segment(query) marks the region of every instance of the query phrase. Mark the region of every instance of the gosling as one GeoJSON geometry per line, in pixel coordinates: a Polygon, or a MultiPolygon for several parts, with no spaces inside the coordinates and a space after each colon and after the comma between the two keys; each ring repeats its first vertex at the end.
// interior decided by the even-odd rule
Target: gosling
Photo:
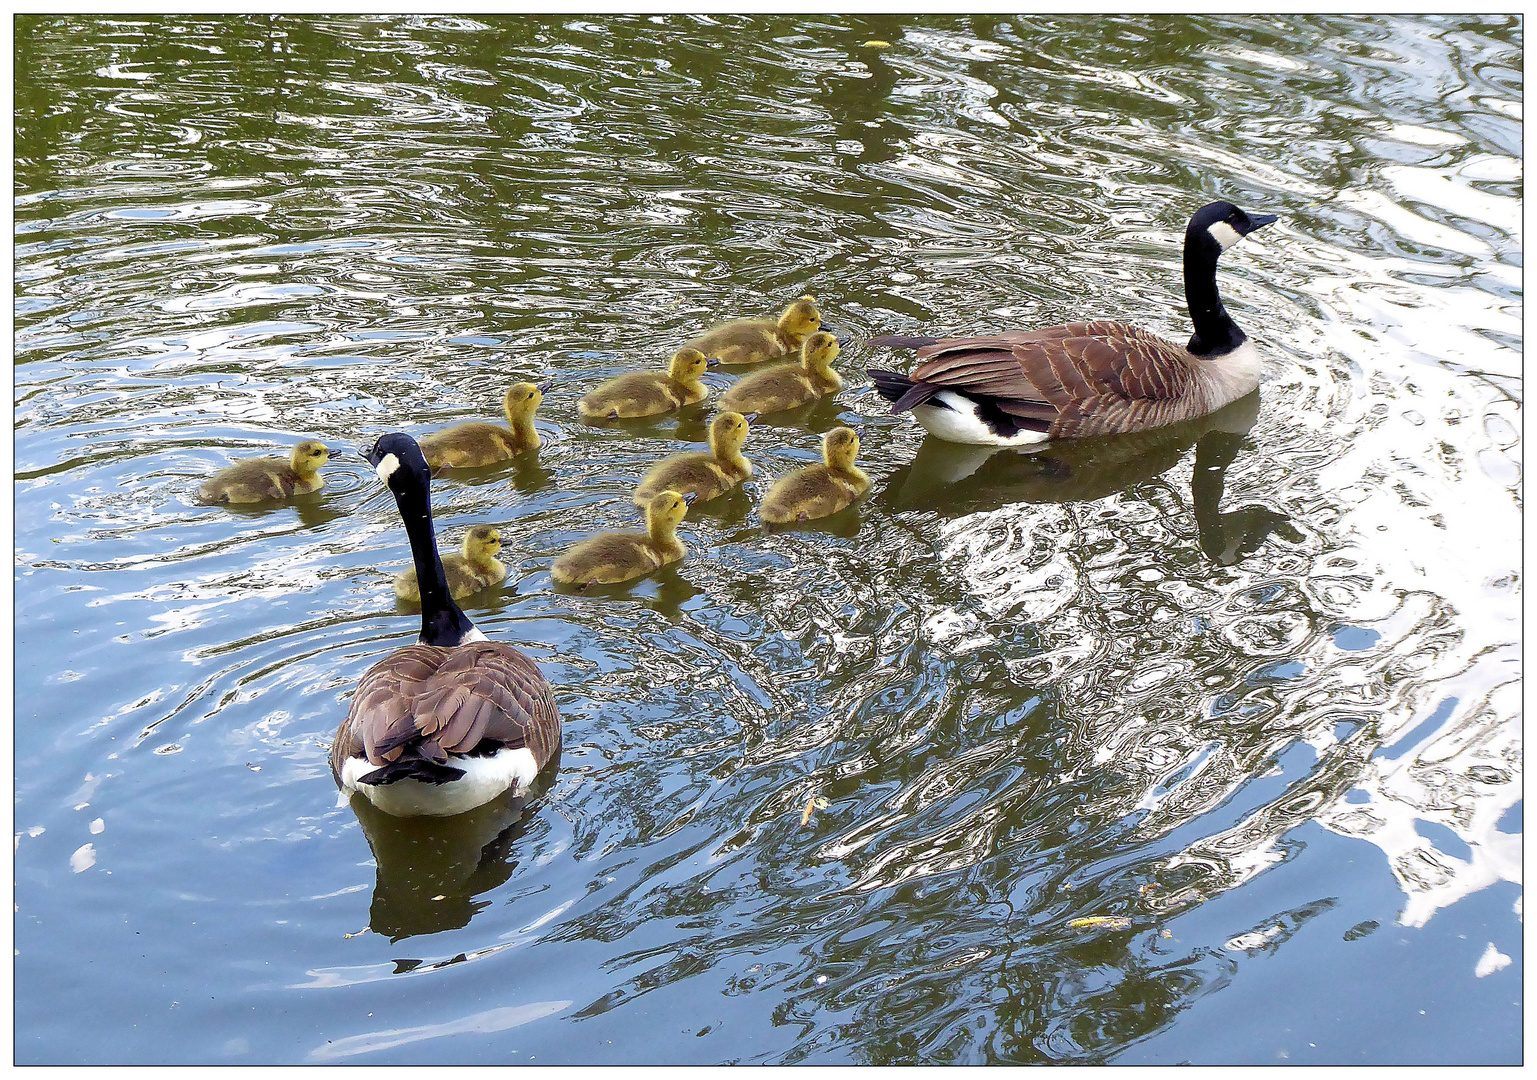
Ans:
{"type": "Polygon", "coordinates": [[[728,492],[753,473],[753,466],[740,452],[749,431],[748,421],[739,412],[727,411],[718,415],[712,423],[709,434],[710,452],[690,452],[671,456],[653,466],[646,474],[634,492],[633,501],[639,507],[646,508],[659,493],[669,490],[693,495],[697,501],[708,501],[728,492]]]}
{"type": "Polygon", "coordinates": [[[709,361],[703,352],[685,347],[678,350],[671,359],[667,372],[635,372],[615,377],[603,383],[583,397],[578,404],[579,415],[587,419],[630,418],[662,414],[702,401],[709,395],[701,379],[709,361]]]}
{"type": "Polygon", "coordinates": [[[686,515],[687,502],[680,493],[668,490],[655,495],[646,508],[647,533],[612,532],[600,534],[573,546],[558,558],[551,568],[551,576],[556,583],[581,586],[617,583],[645,575],[684,558],[686,550],[676,536],[676,528],[686,515]]]}
{"type": "Polygon", "coordinates": [[[518,382],[509,387],[504,396],[504,410],[509,426],[478,422],[464,423],[420,437],[419,445],[430,467],[435,470],[447,468],[476,468],[507,460],[541,445],[541,439],[533,424],[534,413],[542,402],[541,389],[529,382],[518,382]]]}
{"type": "Polygon", "coordinates": [[[773,413],[795,408],[836,392],[844,386],[843,379],[830,367],[840,350],[836,338],[830,333],[818,332],[807,338],[801,348],[801,366],[785,366],[744,376],[720,397],[719,407],[745,413],[773,413]]]}
{"type": "MultiPolygon", "coordinates": [[[[448,554],[442,561],[451,597],[462,598],[503,582],[508,574],[507,566],[495,558],[502,545],[499,528],[489,525],[476,525],[464,535],[461,554],[448,554]]],[[[419,604],[421,600],[416,570],[412,567],[398,573],[394,579],[394,590],[398,599],[406,603],[419,604]]]]}
{"type": "Polygon", "coordinates": [[[728,365],[750,364],[798,352],[805,338],[821,327],[821,317],[813,296],[805,295],[786,307],[778,320],[769,319],[735,320],[718,325],[686,343],[684,347],[695,349],[728,365]]]}
{"type": "Polygon", "coordinates": [[[198,490],[198,501],[204,504],[243,504],[279,500],[320,490],[325,484],[318,470],[328,461],[329,451],[324,444],[316,440],[304,440],[292,448],[288,461],[275,457],[254,458],[237,461],[203,483],[198,490]]]}
{"type": "Polygon", "coordinates": [[[766,494],[759,510],[760,518],[767,523],[782,524],[830,516],[850,505],[868,491],[871,485],[870,477],[854,464],[861,444],[858,435],[846,426],[829,430],[823,440],[824,464],[799,469],[776,481],[766,494]]]}

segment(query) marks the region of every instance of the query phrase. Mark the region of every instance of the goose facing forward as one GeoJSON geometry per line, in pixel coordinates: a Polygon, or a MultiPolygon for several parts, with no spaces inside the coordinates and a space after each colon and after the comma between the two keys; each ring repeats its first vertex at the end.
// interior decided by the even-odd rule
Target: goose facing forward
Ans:
{"type": "Polygon", "coordinates": [[[1261,362],[1256,350],[1223,307],[1214,278],[1219,255],[1246,235],[1277,220],[1274,215],[1250,215],[1230,203],[1218,201],[1200,208],[1189,221],[1184,244],[1184,276],[1187,302],[1195,332],[1184,348],[1125,322],[1093,321],[985,336],[940,339],[897,336],[871,338],[871,344],[918,349],[919,362],[907,376],[878,369],[868,370],[879,394],[893,402],[892,413],[907,411],[930,433],[953,442],[1008,446],[1151,429],[1210,413],[1258,388],[1261,362]]]}
{"type": "Polygon", "coordinates": [[[409,539],[421,594],[421,632],[417,643],[397,650],[369,669],[359,682],[348,713],[336,732],[329,758],[333,776],[345,797],[360,792],[379,809],[396,816],[450,816],[466,811],[508,792],[522,796],[560,746],[560,720],[551,689],[531,659],[509,644],[487,640],[452,600],[432,530],[429,467],[415,439],[399,433],[382,436],[373,446],[359,450],[394,495],[409,539]]]}

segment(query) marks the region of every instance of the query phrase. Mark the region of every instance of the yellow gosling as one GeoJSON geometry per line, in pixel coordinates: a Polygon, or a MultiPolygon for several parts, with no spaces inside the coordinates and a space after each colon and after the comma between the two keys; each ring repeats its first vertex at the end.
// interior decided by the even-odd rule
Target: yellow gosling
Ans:
{"type": "Polygon", "coordinates": [[[686,515],[687,504],[683,496],[675,491],[662,491],[653,498],[646,509],[647,533],[619,532],[603,533],[575,545],[562,554],[551,567],[552,578],[557,583],[584,587],[593,584],[611,584],[642,576],[684,558],[686,550],[676,536],[676,528],[686,515]]]}
{"type": "Polygon", "coordinates": [[[870,477],[855,465],[860,443],[858,435],[846,426],[828,431],[823,440],[824,464],[799,469],[776,481],[765,496],[759,510],[760,518],[767,523],[782,524],[821,518],[837,513],[859,499],[871,486],[870,477]]]}
{"type": "Polygon", "coordinates": [[[275,457],[252,458],[239,461],[222,470],[199,487],[198,501],[207,504],[242,504],[279,500],[320,490],[325,484],[318,470],[328,461],[329,452],[324,444],[316,440],[304,440],[292,448],[288,461],[275,457]]]}
{"type": "Polygon", "coordinates": [[[685,347],[675,353],[666,372],[635,372],[609,379],[583,397],[578,404],[579,415],[587,419],[627,418],[663,414],[704,400],[709,392],[701,380],[708,363],[707,357],[697,350],[685,347]]]}
{"type": "Polygon", "coordinates": [[[421,437],[418,444],[432,469],[481,467],[506,460],[541,445],[541,439],[533,424],[534,415],[542,400],[542,391],[532,383],[520,382],[509,387],[504,396],[504,410],[509,426],[478,422],[464,423],[421,437]]]}
{"type": "MultiPolygon", "coordinates": [[[[460,554],[450,554],[442,559],[450,594],[455,599],[467,596],[504,581],[508,574],[507,566],[495,558],[502,545],[498,527],[488,525],[473,526],[465,535],[460,554]]],[[[394,590],[398,600],[419,605],[421,600],[416,571],[414,566],[398,573],[394,579],[394,590]]]]}
{"type": "Polygon", "coordinates": [[[691,452],[671,456],[658,463],[648,471],[634,492],[633,501],[639,507],[648,507],[658,493],[669,490],[694,495],[698,502],[708,501],[726,493],[753,473],[753,465],[742,455],[742,448],[749,431],[748,421],[738,412],[729,411],[719,414],[712,423],[709,434],[710,452],[691,452]]]}
{"type": "Polygon", "coordinates": [[[786,307],[778,319],[735,320],[718,325],[686,343],[684,348],[693,348],[728,365],[750,364],[798,352],[805,338],[820,328],[821,316],[813,296],[805,295],[786,307]]]}
{"type": "Polygon", "coordinates": [[[795,408],[836,392],[845,384],[831,366],[840,351],[837,341],[831,333],[817,332],[806,339],[801,350],[802,365],[795,367],[785,366],[744,376],[720,397],[719,407],[745,413],[772,413],[795,408]]]}

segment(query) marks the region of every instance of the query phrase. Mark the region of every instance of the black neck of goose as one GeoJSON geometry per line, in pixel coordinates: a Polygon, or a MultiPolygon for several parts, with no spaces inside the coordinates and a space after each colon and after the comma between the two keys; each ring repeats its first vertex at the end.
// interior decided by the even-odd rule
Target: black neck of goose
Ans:
{"type": "Polygon", "coordinates": [[[1184,278],[1187,303],[1195,332],[1187,345],[1188,351],[1199,356],[1218,356],[1234,350],[1245,341],[1246,337],[1225,310],[1216,286],[1216,269],[1221,247],[1205,228],[1188,232],[1184,249],[1184,278]]]}
{"type": "Polygon", "coordinates": [[[411,488],[394,494],[409,539],[421,598],[422,622],[420,643],[446,647],[458,646],[475,627],[452,599],[434,535],[429,495],[427,491],[411,488]]]}

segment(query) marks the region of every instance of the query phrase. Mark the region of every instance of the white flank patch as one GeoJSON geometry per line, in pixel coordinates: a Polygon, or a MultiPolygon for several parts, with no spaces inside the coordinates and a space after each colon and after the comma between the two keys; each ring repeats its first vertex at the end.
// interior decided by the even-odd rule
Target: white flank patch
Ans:
{"type": "Polygon", "coordinates": [[[342,769],[342,791],[348,795],[358,790],[379,809],[394,816],[453,816],[486,803],[511,789],[515,795],[524,794],[537,775],[538,767],[531,751],[525,747],[501,751],[489,756],[467,757],[450,754],[447,763],[466,772],[462,778],[442,784],[432,784],[410,779],[399,780],[387,785],[360,784],[358,778],[377,768],[361,757],[348,758],[342,769]]]}
{"type": "Polygon", "coordinates": [[[951,391],[941,391],[933,398],[952,407],[947,408],[926,403],[912,408],[911,413],[917,422],[936,437],[952,442],[976,445],[1020,447],[1047,442],[1047,433],[1025,429],[1008,438],[999,437],[979,416],[976,404],[965,396],[951,391]]]}
{"type": "MultiPolygon", "coordinates": [[[[70,865],[73,873],[80,873],[95,865],[97,856],[93,844],[87,843],[76,850],[70,857],[70,865]]],[[[1509,962],[1508,957],[1505,962],[1509,962]]]]}
{"type": "Polygon", "coordinates": [[[1218,242],[1224,251],[1242,239],[1242,235],[1237,232],[1233,227],[1224,222],[1217,222],[1209,227],[1209,232],[1218,242]]]}
{"type": "Polygon", "coordinates": [[[1476,977],[1482,978],[1512,964],[1512,958],[1500,952],[1491,941],[1475,969],[1476,977]]]}
{"type": "Polygon", "coordinates": [[[389,477],[401,466],[398,458],[392,454],[387,454],[375,467],[375,471],[381,481],[387,484],[389,477]]]}

